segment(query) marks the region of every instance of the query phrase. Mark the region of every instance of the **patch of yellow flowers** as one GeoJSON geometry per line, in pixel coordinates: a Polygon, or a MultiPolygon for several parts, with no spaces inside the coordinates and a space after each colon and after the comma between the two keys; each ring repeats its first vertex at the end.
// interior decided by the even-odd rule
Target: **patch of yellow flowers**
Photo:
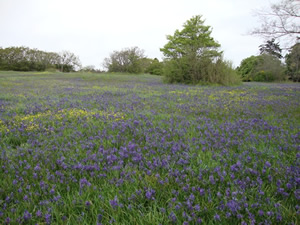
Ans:
{"type": "Polygon", "coordinates": [[[97,115],[105,117],[107,119],[113,119],[116,121],[121,120],[125,118],[123,114],[118,112],[114,113],[115,112],[97,111],[87,111],[83,109],[79,109],[73,108],[75,109],[70,109],[58,111],[59,112],[55,115],[56,119],[60,119],[64,117],[66,117],[70,119],[82,118],[84,117],[88,119],[88,120],[91,119],[97,115]]]}
{"type": "MultiPolygon", "coordinates": [[[[52,120],[54,119],[58,121],[62,121],[65,118],[70,120],[74,120],[78,118],[86,118],[87,120],[96,119],[96,115],[98,115],[107,119],[107,120],[111,120],[115,121],[124,120],[125,118],[124,114],[117,112],[98,111],[88,111],[84,109],[79,109],[75,108],[71,109],[65,109],[58,111],[55,113],[49,111],[38,113],[33,115],[17,116],[14,119],[13,125],[15,126],[19,126],[22,124],[26,125],[25,131],[31,131],[37,129],[38,129],[39,125],[36,122],[37,119],[43,119],[47,120],[48,119],[52,116],[52,120]]],[[[9,131],[0,119],[0,131],[4,130],[9,131]]]]}
{"type": "Polygon", "coordinates": [[[9,130],[2,120],[0,120],[0,132],[9,132],[9,130]]]}
{"type": "Polygon", "coordinates": [[[208,96],[209,100],[216,100],[225,98],[234,102],[254,101],[256,100],[254,97],[255,93],[247,93],[246,91],[240,90],[223,90],[225,91],[220,91],[216,93],[212,94],[208,96]]]}

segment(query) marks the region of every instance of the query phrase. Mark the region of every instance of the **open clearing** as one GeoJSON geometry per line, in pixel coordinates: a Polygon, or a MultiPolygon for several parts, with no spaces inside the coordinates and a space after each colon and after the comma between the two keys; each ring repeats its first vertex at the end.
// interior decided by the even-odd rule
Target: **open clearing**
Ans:
{"type": "Polygon", "coordinates": [[[264,83],[248,83],[235,87],[173,85],[162,83],[161,77],[145,75],[91,74],[71,73],[67,74],[0,72],[0,224],[183,224],[260,224],[299,224],[300,175],[300,85],[291,83],[274,84],[264,83]]]}

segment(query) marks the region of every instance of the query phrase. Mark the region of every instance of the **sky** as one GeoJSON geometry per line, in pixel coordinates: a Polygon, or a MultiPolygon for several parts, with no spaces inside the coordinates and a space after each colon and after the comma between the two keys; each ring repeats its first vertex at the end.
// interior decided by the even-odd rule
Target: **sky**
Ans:
{"type": "Polygon", "coordinates": [[[278,2],[273,0],[150,0],[50,0],[0,0],[0,47],[4,48],[14,46],[24,46],[50,52],[60,52],[64,50],[72,52],[79,57],[83,66],[93,65],[99,69],[103,69],[102,64],[104,58],[109,56],[113,51],[136,46],[145,51],[145,55],[150,58],[157,58],[162,60],[163,56],[159,49],[167,43],[166,35],[173,35],[176,29],[180,30],[185,22],[196,15],[202,15],[206,25],[212,26],[212,37],[220,44],[226,60],[232,61],[233,65],[238,66],[243,58],[258,54],[258,46],[264,43],[263,39],[249,35],[249,31],[260,25],[258,18],[254,16],[255,10],[269,7],[271,3],[278,2]]]}

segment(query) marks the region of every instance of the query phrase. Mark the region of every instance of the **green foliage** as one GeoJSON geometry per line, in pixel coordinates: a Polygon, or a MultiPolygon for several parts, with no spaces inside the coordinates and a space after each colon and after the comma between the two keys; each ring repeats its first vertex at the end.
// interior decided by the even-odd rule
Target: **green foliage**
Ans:
{"type": "Polygon", "coordinates": [[[266,71],[262,70],[258,72],[253,76],[253,81],[261,82],[266,81],[274,81],[274,77],[273,77],[271,72],[270,71],[266,71]]]}
{"type": "Polygon", "coordinates": [[[283,58],[281,54],[282,50],[280,47],[278,41],[276,44],[274,37],[272,40],[268,40],[266,43],[259,46],[260,53],[261,55],[266,54],[272,55],[273,56],[279,59],[283,58]]]}
{"type": "Polygon", "coordinates": [[[94,65],[89,65],[84,67],[79,71],[81,72],[96,73],[102,73],[103,71],[99,69],[96,69],[94,65]]]}
{"type": "Polygon", "coordinates": [[[264,54],[259,56],[258,64],[255,68],[255,73],[253,79],[255,81],[268,81],[266,82],[275,81],[280,81],[285,80],[284,67],[279,59],[269,54],[264,54]]]}
{"type": "Polygon", "coordinates": [[[250,224],[299,224],[298,173],[299,169],[298,154],[300,115],[299,88],[297,84],[252,84],[236,87],[217,87],[178,85],[166,85],[161,82],[161,77],[148,75],[136,75],[73,73],[68,74],[54,73],[0,71],[0,202],[0,224],[129,224],[250,224]],[[217,222],[216,215],[221,219],[217,222]]]}
{"type": "Polygon", "coordinates": [[[144,51],[140,49],[137,47],[133,47],[131,48],[127,48],[120,51],[115,51],[111,53],[109,58],[105,58],[103,63],[104,67],[108,69],[109,72],[118,72],[135,73],[139,73],[143,72],[143,61],[145,57],[144,55],[144,51]]]}
{"type": "Polygon", "coordinates": [[[75,70],[76,66],[80,66],[80,61],[78,57],[74,56],[74,54],[66,51],[62,52],[65,54],[60,54],[51,52],[47,52],[41,51],[37,49],[31,49],[27,47],[10,47],[6,48],[0,48],[0,70],[28,71],[43,71],[54,68],[59,69],[64,72],[69,72],[75,70]]]}
{"type": "Polygon", "coordinates": [[[164,47],[160,49],[163,53],[165,57],[165,66],[163,72],[166,81],[172,83],[176,82],[181,83],[190,83],[194,84],[206,82],[212,83],[227,84],[229,80],[239,80],[234,72],[227,63],[222,61],[222,52],[219,51],[220,44],[215,41],[211,36],[211,26],[205,26],[201,16],[198,15],[193,17],[185,23],[184,23],[182,31],[176,30],[173,36],[169,35],[167,36],[168,42],[164,47]],[[223,73],[230,71],[230,74],[223,73]],[[232,79],[228,77],[233,76],[232,79]]]}
{"type": "Polygon", "coordinates": [[[150,60],[149,63],[145,69],[145,72],[148,73],[155,75],[162,75],[163,71],[163,66],[162,62],[158,62],[160,61],[156,58],[152,59],[148,59],[150,60]]]}
{"type": "Polygon", "coordinates": [[[81,64],[78,55],[77,57],[74,53],[67,51],[62,51],[59,55],[59,64],[57,65],[61,72],[71,72],[75,70],[75,68],[80,68],[81,66],[81,64]]]}
{"type": "Polygon", "coordinates": [[[160,49],[163,53],[166,58],[170,59],[186,57],[192,58],[203,57],[207,57],[212,59],[217,56],[221,56],[221,52],[218,52],[219,44],[210,36],[212,31],[210,26],[204,26],[204,20],[201,19],[202,17],[198,15],[193,17],[185,23],[184,23],[182,31],[176,30],[173,36],[169,35],[166,37],[169,41],[164,47],[160,49]]]}
{"type": "Polygon", "coordinates": [[[240,65],[237,69],[238,74],[240,75],[243,81],[251,81],[253,74],[255,74],[255,69],[258,63],[259,59],[259,57],[255,56],[251,56],[247,58],[242,60],[240,65]]]}
{"type": "Polygon", "coordinates": [[[204,57],[193,69],[198,73],[192,73],[189,62],[186,58],[180,58],[182,59],[172,60],[166,61],[164,69],[165,81],[169,83],[175,83],[198,84],[216,84],[227,85],[238,84],[240,83],[240,79],[236,72],[232,67],[231,63],[223,60],[222,58],[218,59],[215,63],[204,57]],[[186,71],[191,71],[190,73],[186,73],[186,71]]]}
{"type": "Polygon", "coordinates": [[[286,58],[287,72],[290,77],[291,80],[300,82],[300,43],[296,43],[291,49],[289,53],[289,54],[286,55],[286,58]]]}
{"type": "Polygon", "coordinates": [[[242,61],[240,65],[237,69],[238,74],[240,75],[243,81],[265,81],[269,82],[274,81],[280,81],[285,80],[284,67],[281,62],[278,58],[269,54],[261,54],[263,55],[249,57],[243,60],[242,61]]]}

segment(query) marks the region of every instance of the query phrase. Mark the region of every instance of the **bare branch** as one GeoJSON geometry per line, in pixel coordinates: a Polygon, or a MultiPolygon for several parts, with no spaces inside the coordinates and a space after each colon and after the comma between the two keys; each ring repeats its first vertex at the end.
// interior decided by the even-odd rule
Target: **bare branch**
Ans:
{"type": "Polygon", "coordinates": [[[250,33],[251,35],[255,35],[267,38],[284,39],[295,39],[299,38],[300,34],[300,0],[282,0],[280,3],[271,5],[269,10],[263,9],[257,11],[256,16],[260,18],[261,23],[261,27],[253,29],[250,33]]]}

